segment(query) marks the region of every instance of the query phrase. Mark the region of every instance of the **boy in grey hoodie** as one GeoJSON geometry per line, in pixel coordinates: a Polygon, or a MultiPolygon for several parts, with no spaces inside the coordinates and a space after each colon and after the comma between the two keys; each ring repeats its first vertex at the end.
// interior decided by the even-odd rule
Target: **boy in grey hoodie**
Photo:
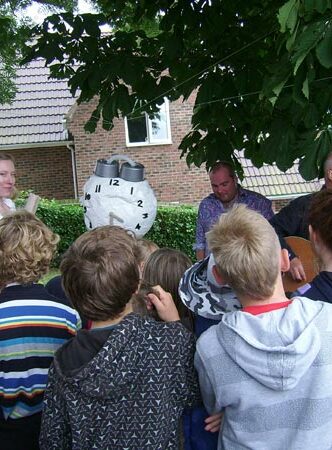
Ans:
{"type": "Polygon", "coordinates": [[[212,327],[199,338],[195,358],[204,403],[209,413],[224,411],[224,420],[219,437],[218,448],[226,450],[315,450],[330,450],[332,446],[332,305],[318,301],[314,302],[306,298],[297,297],[290,301],[286,298],[282,284],[281,273],[289,268],[288,252],[281,249],[277,236],[269,223],[259,214],[240,205],[223,215],[207,235],[209,247],[215,259],[214,276],[222,283],[228,283],[234,290],[242,305],[242,310],[225,314],[218,325],[212,327]]]}

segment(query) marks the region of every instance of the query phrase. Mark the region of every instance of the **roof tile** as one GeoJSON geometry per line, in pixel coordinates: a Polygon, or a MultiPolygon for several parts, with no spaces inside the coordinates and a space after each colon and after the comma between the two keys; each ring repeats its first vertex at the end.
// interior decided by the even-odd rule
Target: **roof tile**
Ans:
{"type": "Polygon", "coordinates": [[[0,145],[33,144],[47,142],[59,142],[67,140],[67,131],[65,130],[63,120],[70,107],[74,104],[75,100],[72,96],[68,88],[66,80],[57,80],[49,78],[49,69],[45,67],[45,62],[41,58],[23,67],[18,68],[17,73],[16,83],[18,90],[16,97],[11,105],[0,105],[0,145]]]}

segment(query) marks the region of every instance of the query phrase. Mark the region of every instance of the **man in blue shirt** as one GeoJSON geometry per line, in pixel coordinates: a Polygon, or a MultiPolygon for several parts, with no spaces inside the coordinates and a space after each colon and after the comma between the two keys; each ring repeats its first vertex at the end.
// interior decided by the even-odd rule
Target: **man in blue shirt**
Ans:
{"type": "Polygon", "coordinates": [[[261,194],[242,188],[239,184],[234,169],[231,164],[224,162],[219,162],[210,170],[209,174],[211,185],[213,191],[210,195],[203,199],[199,206],[196,233],[196,242],[195,247],[197,260],[201,260],[208,255],[208,251],[205,237],[205,233],[209,231],[212,226],[217,220],[221,214],[227,212],[234,204],[239,203],[245,204],[251,209],[260,213],[268,220],[272,218],[274,214],[272,208],[272,202],[261,194]]]}

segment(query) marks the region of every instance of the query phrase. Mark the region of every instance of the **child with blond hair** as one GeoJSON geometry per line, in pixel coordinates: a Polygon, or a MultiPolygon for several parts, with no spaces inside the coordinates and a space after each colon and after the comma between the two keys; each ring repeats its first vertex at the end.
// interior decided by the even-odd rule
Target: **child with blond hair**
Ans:
{"type": "Polygon", "coordinates": [[[209,413],[224,411],[224,421],[220,432],[218,448],[225,450],[235,449],[268,450],[318,448],[322,450],[330,450],[332,440],[332,419],[329,413],[332,409],[332,368],[331,364],[332,344],[332,305],[299,297],[289,300],[284,294],[281,273],[289,269],[289,259],[287,250],[281,250],[278,238],[273,228],[261,215],[241,205],[222,215],[207,236],[209,247],[215,259],[214,274],[220,283],[228,283],[234,290],[242,305],[242,310],[224,314],[219,324],[206,331],[198,340],[195,364],[198,371],[202,397],[209,413]]]}

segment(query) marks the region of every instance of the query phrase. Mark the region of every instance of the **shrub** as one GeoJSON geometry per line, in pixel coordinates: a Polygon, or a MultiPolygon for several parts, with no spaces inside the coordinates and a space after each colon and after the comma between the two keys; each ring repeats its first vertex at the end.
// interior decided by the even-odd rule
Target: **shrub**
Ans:
{"type": "MultiPolygon", "coordinates": [[[[153,241],[161,247],[167,247],[179,249],[185,253],[192,259],[194,259],[194,253],[192,246],[195,240],[195,232],[197,212],[197,208],[185,205],[181,206],[158,206],[157,217],[151,229],[145,237],[153,241]]],[[[36,215],[50,228],[60,236],[60,240],[58,250],[58,256],[55,261],[55,265],[58,265],[62,255],[76,238],[86,231],[83,215],[83,208],[77,203],[68,204],[53,200],[42,199],[39,204],[36,215]]],[[[25,203],[27,193],[22,193],[15,203],[20,207],[25,203]]]]}
{"type": "Polygon", "coordinates": [[[194,261],[195,255],[192,247],[195,241],[195,235],[197,212],[197,208],[183,205],[184,206],[162,206],[158,207],[157,216],[151,230],[147,233],[145,237],[153,241],[161,247],[168,247],[177,249],[182,251],[185,253],[194,261]]]}

